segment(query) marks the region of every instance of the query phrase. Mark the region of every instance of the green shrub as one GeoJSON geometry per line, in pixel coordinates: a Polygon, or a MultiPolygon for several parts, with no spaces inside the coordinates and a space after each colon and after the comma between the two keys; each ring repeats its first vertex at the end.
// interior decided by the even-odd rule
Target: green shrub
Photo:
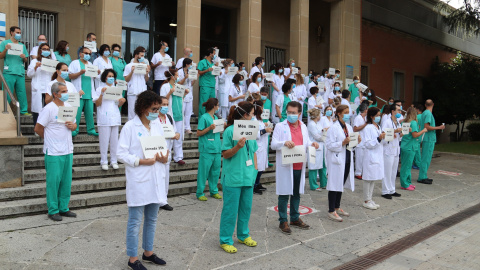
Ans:
{"type": "Polygon", "coordinates": [[[466,128],[468,129],[471,140],[476,141],[480,141],[480,123],[470,123],[466,128]]]}

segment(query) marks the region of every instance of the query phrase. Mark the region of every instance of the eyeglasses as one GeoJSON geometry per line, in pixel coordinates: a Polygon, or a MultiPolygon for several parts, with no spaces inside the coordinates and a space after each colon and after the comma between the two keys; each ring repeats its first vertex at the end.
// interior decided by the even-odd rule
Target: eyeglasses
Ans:
{"type": "Polygon", "coordinates": [[[83,52],[84,55],[91,55],[91,53],[89,53],[83,52]]]}

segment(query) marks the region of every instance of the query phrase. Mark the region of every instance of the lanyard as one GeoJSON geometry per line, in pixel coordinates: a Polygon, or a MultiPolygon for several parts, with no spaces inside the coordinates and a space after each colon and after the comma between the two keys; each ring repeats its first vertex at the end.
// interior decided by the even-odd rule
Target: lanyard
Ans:
{"type": "Polygon", "coordinates": [[[247,155],[250,160],[250,154],[249,150],[248,141],[246,141],[245,144],[247,151],[247,155]]]}
{"type": "Polygon", "coordinates": [[[346,137],[349,137],[348,128],[347,130],[346,125],[347,124],[343,125],[342,124],[339,120],[339,123],[341,126],[343,130],[346,137]]]}

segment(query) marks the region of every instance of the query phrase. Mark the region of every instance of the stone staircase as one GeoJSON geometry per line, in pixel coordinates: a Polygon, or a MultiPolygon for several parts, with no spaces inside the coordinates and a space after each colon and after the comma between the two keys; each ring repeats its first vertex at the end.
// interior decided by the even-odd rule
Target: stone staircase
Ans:
{"type": "MultiPolygon", "coordinates": [[[[71,209],[98,207],[104,205],[125,203],[125,170],[123,164],[119,164],[120,170],[114,170],[110,167],[109,171],[103,171],[100,166],[100,154],[98,137],[87,135],[83,117],[80,126],[80,133],[73,140],[74,145],[72,194],[70,204],[71,209]]],[[[0,219],[24,215],[43,214],[47,213],[46,199],[45,172],[43,150],[43,139],[33,134],[33,117],[21,117],[21,127],[23,136],[27,137],[29,144],[24,147],[24,179],[25,185],[21,187],[0,189],[0,219]]],[[[174,196],[195,193],[196,189],[196,179],[199,155],[198,148],[198,139],[195,132],[197,127],[198,118],[192,118],[191,123],[193,134],[185,134],[184,147],[184,160],[186,164],[181,166],[173,162],[171,163],[169,196],[174,196]]],[[[268,169],[262,176],[262,183],[275,182],[274,167],[268,169]]],[[[275,158],[272,152],[269,157],[270,162],[274,163],[275,158]]],[[[123,124],[127,121],[127,117],[122,117],[123,124]]]]}

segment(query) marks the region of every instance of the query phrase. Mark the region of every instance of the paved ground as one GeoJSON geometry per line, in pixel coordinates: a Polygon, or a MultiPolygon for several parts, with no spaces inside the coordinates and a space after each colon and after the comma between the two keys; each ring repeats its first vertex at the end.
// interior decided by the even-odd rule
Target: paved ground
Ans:
{"type": "MultiPolygon", "coordinates": [[[[281,234],[278,228],[278,213],[268,209],[276,205],[275,185],[269,185],[267,193],[261,196],[254,195],[254,208],[250,222],[251,236],[260,243],[255,249],[236,243],[239,253],[227,254],[220,249],[218,239],[219,224],[222,202],[211,198],[205,203],[195,200],[194,194],[169,199],[170,204],[176,209],[172,212],[160,211],[154,251],[168,262],[168,267],[149,266],[149,269],[329,269],[349,261],[453,214],[459,210],[480,202],[480,157],[444,154],[433,160],[430,175],[435,180],[433,185],[417,185],[417,190],[413,192],[400,191],[403,197],[387,200],[380,198],[381,184],[376,184],[374,195],[381,208],[375,211],[361,207],[362,195],[361,181],[357,182],[355,192],[345,192],[342,202],[342,208],[351,213],[351,217],[339,224],[326,219],[327,192],[308,191],[302,197],[301,205],[313,208],[319,211],[302,217],[304,221],[313,227],[309,231],[294,230],[291,236],[281,234]],[[438,170],[461,172],[460,177],[434,174],[438,170]]],[[[125,204],[105,207],[78,210],[78,219],[67,219],[59,223],[53,223],[43,215],[17,218],[0,221],[0,269],[126,269],[125,237],[127,208],[125,204]]],[[[408,269],[418,267],[424,269],[472,269],[480,265],[478,240],[480,227],[475,226],[480,220],[480,216],[475,216],[389,259],[375,269],[408,269]]]]}

